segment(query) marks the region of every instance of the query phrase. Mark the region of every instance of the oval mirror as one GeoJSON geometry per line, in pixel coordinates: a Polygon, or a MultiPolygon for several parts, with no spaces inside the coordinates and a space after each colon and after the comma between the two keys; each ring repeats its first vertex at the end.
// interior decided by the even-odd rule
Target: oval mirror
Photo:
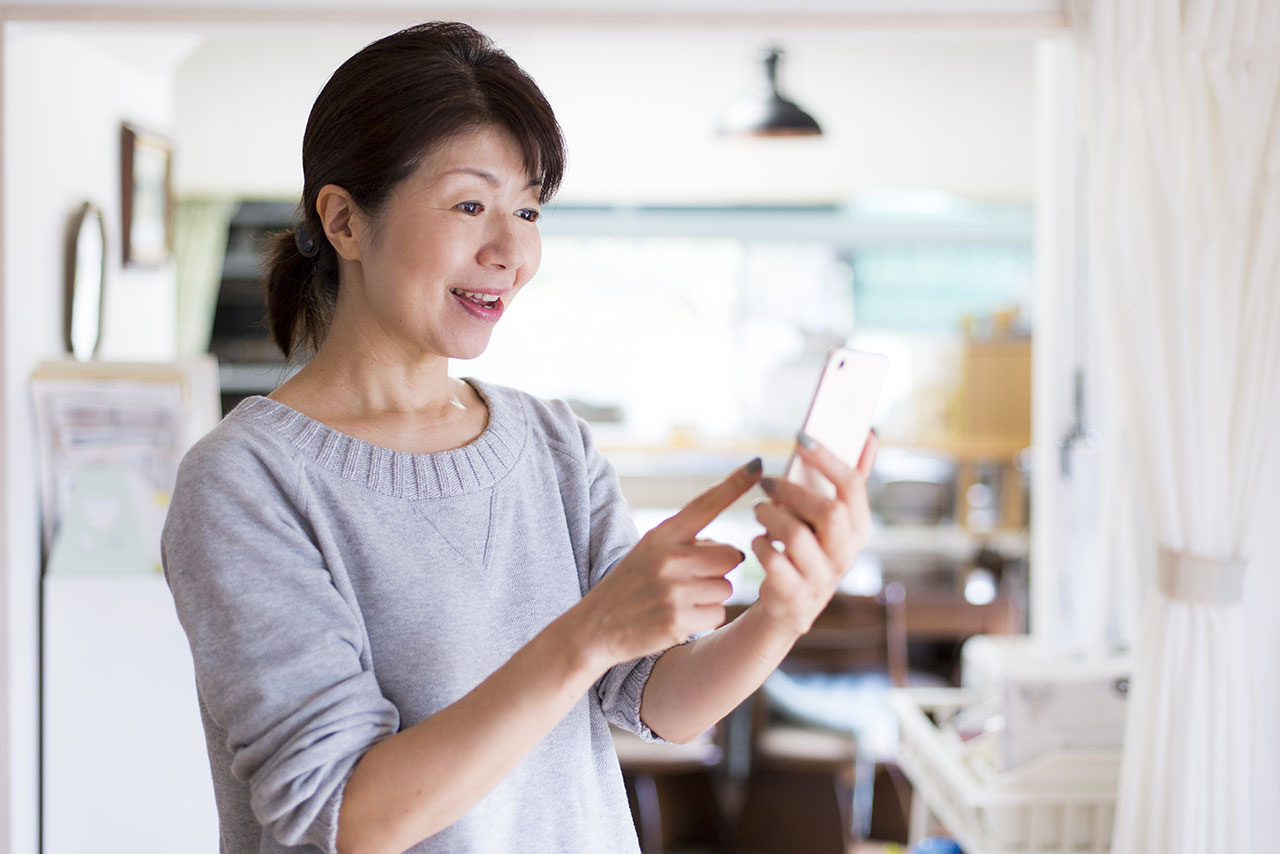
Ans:
{"type": "Polygon", "coordinates": [[[101,329],[106,267],[106,255],[105,227],[101,209],[87,201],[73,217],[69,231],[67,265],[65,341],[67,349],[79,360],[91,359],[98,350],[101,329]]]}

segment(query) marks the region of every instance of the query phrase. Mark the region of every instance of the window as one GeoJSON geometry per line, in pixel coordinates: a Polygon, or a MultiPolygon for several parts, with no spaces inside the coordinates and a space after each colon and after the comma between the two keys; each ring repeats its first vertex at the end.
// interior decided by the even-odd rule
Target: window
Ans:
{"type": "MultiPolygon", "coordinates": [[[[801,416],[825,351],[844,342],[892,353],[895,363],[883,409],[906,404],[917,386],[946,383],[964,318],[1027,303],[1031,277],[1030,215],[1028,206],[1000,206],[988,215],[970,205],[954,213],[890,213],[840,208],[693,208],[671,209],[554,208],[545,216],[543,266],[497,329],[485,355],[453,371],[576,402],[606,440],[626,444],[695,444],[730,437],[789,438],[801,416]]],[[[905,413],[902,429],[914,429],[916,413],[905,413]]]]}

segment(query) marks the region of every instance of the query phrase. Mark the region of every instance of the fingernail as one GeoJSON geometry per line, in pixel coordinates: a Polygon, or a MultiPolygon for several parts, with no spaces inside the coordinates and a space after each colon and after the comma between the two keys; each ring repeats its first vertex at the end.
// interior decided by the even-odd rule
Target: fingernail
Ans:
{"type": "Polygon", "coordinates": [[[753,476],[761,473],[763,469],[762,457],[756,457],[747,464],[745,468],[748,474],[753,476]]]}
{"type": "Polygon", "coordinates": [[[801,430],[796,435],[796,440],[798,444],[807,449],[812,449],[816,447],[816,443],[813,438],[808,435],[805,431],[801,430]]]}
{"type": "Polygon", "coordinates": [[[746,560],[746,556],[744,552],[740,549],[738,550],[739,558],[739,563],[740,563],[746,560]]]}
{"type": "Polygon", "coordinates": [[[774,496],[778,488],[776,478],[766,477],[760,483],[762,489],[770,496],[774,496]]]}
{"type": "Polygon", "coordinates": [[[879,436],[877,428],[873,426],[872,428],[871,426],[871,433],[877,437],[879,436]]]}

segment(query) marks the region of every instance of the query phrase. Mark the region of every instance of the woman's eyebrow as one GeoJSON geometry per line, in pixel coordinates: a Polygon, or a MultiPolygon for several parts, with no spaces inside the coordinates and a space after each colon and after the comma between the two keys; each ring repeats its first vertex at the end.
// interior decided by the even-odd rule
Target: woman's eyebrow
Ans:
{"type": "MultiPolygon", "coordinates": [[[[445,172],[444,175],[457,174],[463,174],[477,177],[494,187],[498,187],[501,182],[499,178],[492,173],[479,168],[462,166],[451,169],[445,172]]],[[[542,181],[538,178],[531,178],[526,187],[526,189],[542,186],[542,181]]]]}

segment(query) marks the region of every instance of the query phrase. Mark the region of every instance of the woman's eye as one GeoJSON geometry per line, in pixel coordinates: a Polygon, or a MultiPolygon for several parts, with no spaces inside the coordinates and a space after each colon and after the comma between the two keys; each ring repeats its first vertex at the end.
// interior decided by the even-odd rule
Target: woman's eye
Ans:
{"type": "Polygon", "coordinates": [[[475,201],[469,201],[460,203],[455,207],[466,214],[473,216],[480,214],[484,209],[483,204],[475,201]]]}
{"type": "Polygon", "coordinates": [[[516,215],[530,222],[537,222],[540,217],[540,210],[536,209],[520,209],[516,215]]]}

